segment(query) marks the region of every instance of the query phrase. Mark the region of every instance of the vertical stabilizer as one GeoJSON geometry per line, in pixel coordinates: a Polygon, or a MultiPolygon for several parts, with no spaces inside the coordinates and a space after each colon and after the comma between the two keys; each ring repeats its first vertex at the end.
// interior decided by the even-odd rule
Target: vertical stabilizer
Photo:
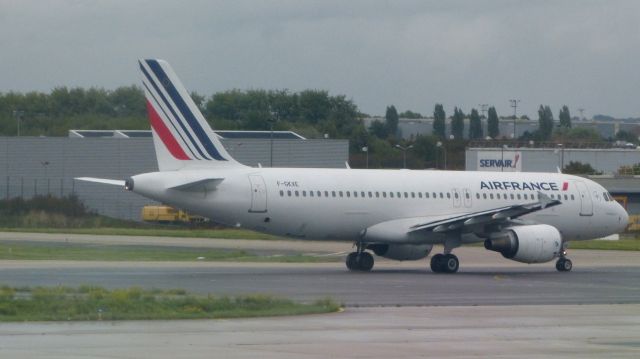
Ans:
{"type": "Polygon", "coordinates": [[[142,75],[147,107],[159,169],[161,171],[168,171],[186,168],[202,168],[240,166],[226,151],[183,85],[167,62],[163,60],[151,59],[139,60],[139,64],[142,75]]]}

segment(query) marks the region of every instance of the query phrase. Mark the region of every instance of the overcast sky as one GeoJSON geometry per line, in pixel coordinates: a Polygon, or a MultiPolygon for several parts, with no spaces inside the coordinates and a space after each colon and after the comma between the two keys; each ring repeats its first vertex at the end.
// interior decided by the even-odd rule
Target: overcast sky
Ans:
{"type": "Polygon", "coordinates": [[[620,117],[640,117],[640,1],[595,1],[581,0],[551,1],[344,1],[238,1],[164,1],[0,0],[0,91],[48,91],[57,86],[103,87],[108,89],[139,83],[136,60],[142,56],[167,59],[189,89],[207,95],[230,89],[322,89],[351,98],[366,113],[382,115],[387,105],[393,104],[401,111],[408,109],[432,115],[434,103],[442,102],[449,116],[456,105],[466,112],[482,103],[495,105],[500,115],[512,114],[508,99],[521,99],[519,111],[535,119],[539,104],[550,104],[556,118],[560,105],[567,104],[575,116],[581,106],[587,116],[602,113],[620,117]]]}

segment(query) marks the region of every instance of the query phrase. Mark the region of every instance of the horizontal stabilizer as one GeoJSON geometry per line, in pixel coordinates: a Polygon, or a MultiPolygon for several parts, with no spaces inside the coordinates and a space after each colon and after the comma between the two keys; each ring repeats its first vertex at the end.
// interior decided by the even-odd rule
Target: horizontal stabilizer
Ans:
{"type": "Polygon", "coordinates": [[[213,190],[221,182],[225,179],[223,178],[208,178],[202,179],[187,182],[171,186],[168,189],[184,191],[213,190]]]}
{"type": "Polygon", "coordinates": [[[114,185],[124,187],[125,185],[125,181],[123,180],[103,179],[104,178],[83,177],[78,177],[74,179],[76,180],[105,184],[114,185]]]}

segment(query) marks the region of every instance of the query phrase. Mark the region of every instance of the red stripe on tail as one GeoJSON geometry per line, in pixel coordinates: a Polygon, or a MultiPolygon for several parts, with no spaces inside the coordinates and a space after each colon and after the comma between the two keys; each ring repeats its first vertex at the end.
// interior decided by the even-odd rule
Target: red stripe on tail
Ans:
{"type": "Polygon", "coordinates": [[[170,131],[164,123],[149,101],[147,101],[147,108],[150,121],[151,125],[169,151],[176,159],[181,160],[191,160],[183,150],[170,131]]]}

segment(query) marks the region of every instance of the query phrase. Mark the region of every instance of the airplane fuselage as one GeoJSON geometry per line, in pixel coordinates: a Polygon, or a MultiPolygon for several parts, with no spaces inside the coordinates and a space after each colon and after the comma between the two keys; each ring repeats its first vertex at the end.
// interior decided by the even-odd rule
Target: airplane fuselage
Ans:
{"type": "MultiPolygon", "coordinates": [[[[565,240],[579,240],[597,238],[624,230],[627,223],[627,213],[598,183],[576,176],[553,173],[514,173],[407,170],[314,169],[237,167],[228,169],[180,171],[144,174],[133,177],[134,181],[145,185],[135,187],[134,191],[150,198],[206,216],[219,223],[277,235],[305,239],[358,241],[364,229],[381,222],[406,218],[438,219],[505,206],[537,202],[539,192],[560,201],[559,205],[523,216],[520,220],[551,225],[557,228],[565,240]],[[185,178],[223,178],[217,185],[203,191],[179,191],[167,189],[169,183],[185,178]]],[[[437,243],[441,238],[424,236],[423,243],[437,243]]],[[[479,241],[479,237],[473,235],[462,238],[464,242],[479,241]]]]}

